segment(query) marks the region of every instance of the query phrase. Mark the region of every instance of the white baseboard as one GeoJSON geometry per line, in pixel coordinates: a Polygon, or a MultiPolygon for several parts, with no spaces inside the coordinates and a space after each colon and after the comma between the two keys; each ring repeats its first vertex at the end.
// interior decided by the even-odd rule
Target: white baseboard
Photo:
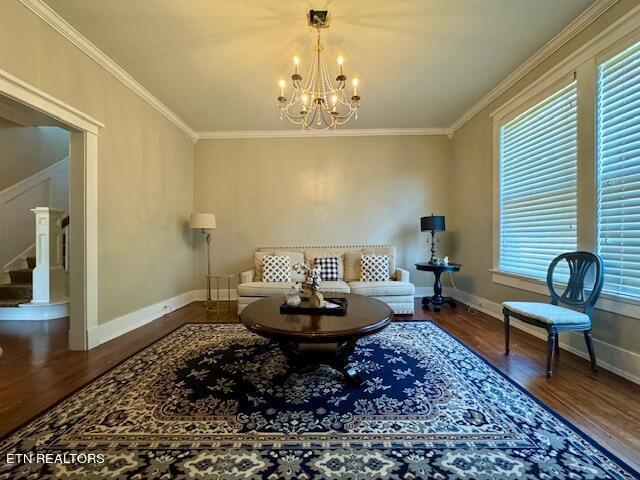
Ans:
{"type": "Polygon", "coordinates": [[[116,318],[106,323],[98,325],[88,330],[88,340],[89,348],[93,348],[147,324],[173,311],[198,300],[197,296],[197,291],[190,291],[162,301],[116,318]]]}
{"type": "MultiPolygon", "coordinates": [[[[594,338],[594,345],[598,366],[614,373],[635,383],[640,384],[640,354],[626,350],[594,338]]],[[[502,305],[460,290],[456,290],[451,293],[455,298],[481,312],[503,321],[502,305]]],[[[561,348],[570,352],[582,358],[589,359],[583,335],[578,333],[566,332],[559,334],[561,348]]],[[[545,331],[512,318],[510,324],[514,327],[546,341],[547,336],[545,331]]]]}
{"type": "Polygon", "coordinates": [[[414,297],[417,298],[421,298],[427,296],[432,296],[433,294],[433,288],[431,287],[420,287],[416,286],[415,289],[414,297]]]}
{"type": "MultiPolygon", "coordinates": [[[[416,286],[414,296],[416,298],[420,298],[428,296],[433,296],[434,294],[433,287],[428,287],[416,286]]],[[[444,286],[443,288],[442,295],[447,296],[453,297],[453,288],[444,286]]]]}

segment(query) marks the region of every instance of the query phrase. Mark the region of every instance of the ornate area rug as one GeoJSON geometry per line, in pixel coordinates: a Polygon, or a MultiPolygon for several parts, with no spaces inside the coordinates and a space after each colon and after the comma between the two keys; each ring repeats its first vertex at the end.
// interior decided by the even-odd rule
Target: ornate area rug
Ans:
{"type": "Polygon", "coordinates": [[[394,323],[382,333],[360,340],[352,362],[365,373],[366,381],[358,388],[344,383],[337,372],[322,366],[285,377],[285,360],[278,347],[236,325],[187,324],[116,367],[0,443],[0,478],[52,478],[345,479],[636,479],[638,474],[550,411],[458,341],[430,322],[394,323]],[[17,454],[33,454],[23,459],[7,456],[17,454]]]}

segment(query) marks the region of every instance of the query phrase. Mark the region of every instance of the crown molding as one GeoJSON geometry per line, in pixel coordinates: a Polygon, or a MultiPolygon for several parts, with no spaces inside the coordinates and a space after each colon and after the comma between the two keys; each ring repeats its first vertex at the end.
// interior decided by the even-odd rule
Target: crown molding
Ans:
{"type": "Polygon", "coordinates": [[[465,112],[451,125],[450,129],[453,133],[488,105],[513,86],[525,76],[593,22],[620,0],[596,0],[566,27],[536,52],[481,99],[465,112]]]}
{"type": "Polygon", "coordinates": [[[388,128],[384,129],[350,129],[314,131],[302,130],[238,131],[219,131],[197,132],[198,140],[225,139],[249,139],[272,138],[306,138],[329,137],[347,137],[370,136],[411,136],[442,135],[451,136],[453,132],[448,128],[388,128]]]}
{"type": "Polygon", "coordinates": [[[59,15],[41,0],[19,0],[22,4],[33,12],[55,30],[67,39],[145,101],[164,116],[193,140],[197,141],[197,133],[175,113],[171,110],[156,97],[147,90],[122,68],[74,28],[59,15]]]}

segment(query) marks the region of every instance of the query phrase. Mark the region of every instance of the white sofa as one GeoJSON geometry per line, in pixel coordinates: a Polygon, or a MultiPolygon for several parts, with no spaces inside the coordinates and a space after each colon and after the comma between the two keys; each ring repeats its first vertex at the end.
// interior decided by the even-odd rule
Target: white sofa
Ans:
{"type": "Polygon", "coordinates": [[[388,304],[396,314],[412,314],[414,310],[414,286],[409,280],[409,272],[396,266],[396,248],[388,245],[353,245],[351,246],[307,247],[260,247],[254,253],[254,268],[241,274],[240,284],[238,286],[238,310],[239,314],[248,304],[261,298],[278,294],[282,294],[293,287],[297,281],[303,280],[302,276],[292,271],[292,282],[262,282],[262,258],[267,255],[285,255],[290,256],[292,266],[297,263],[313,264],[313,258],[328,257],[339,257],[339,281],[322,281],[321,292],[352,293],[376,298],[388,304]],[[389,255],[389,280],[376,282],[360,282],[360,259],[363,254],[389,255]]]}

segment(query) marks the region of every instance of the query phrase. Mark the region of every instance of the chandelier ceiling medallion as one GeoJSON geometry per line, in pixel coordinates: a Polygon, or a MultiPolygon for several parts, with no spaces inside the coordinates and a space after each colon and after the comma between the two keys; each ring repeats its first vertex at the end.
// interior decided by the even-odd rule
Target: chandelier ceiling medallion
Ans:
{"type": "Polygon", "coordinates": [[[347,122],[353,117],[357,118],[357,114],[361,98],[358,94],[358,79],[354,78],[352,82],[353,89],[350,98],[345,92],[347,77],[343,72],[343,57],[337,57],[338,73],[334,83],[331,78],[323,53],[324,49],[320,39],[320,30],[329,27],[329,16],[327,11],[310,10],[308,16],[308,24],[317,30],[317,39],[314,46],[307,77],[304,81],[299,73],[300,61],[299,57],[293,57],[294,72],[291,77],[292,83],[292,89],[290,99],[285,96],[286,81],[280,80],[280,95],[277,100],[281,121],[286,116],[293,124],[302,125],[303,130],[323,130],[334,128],[347,122]]]}

